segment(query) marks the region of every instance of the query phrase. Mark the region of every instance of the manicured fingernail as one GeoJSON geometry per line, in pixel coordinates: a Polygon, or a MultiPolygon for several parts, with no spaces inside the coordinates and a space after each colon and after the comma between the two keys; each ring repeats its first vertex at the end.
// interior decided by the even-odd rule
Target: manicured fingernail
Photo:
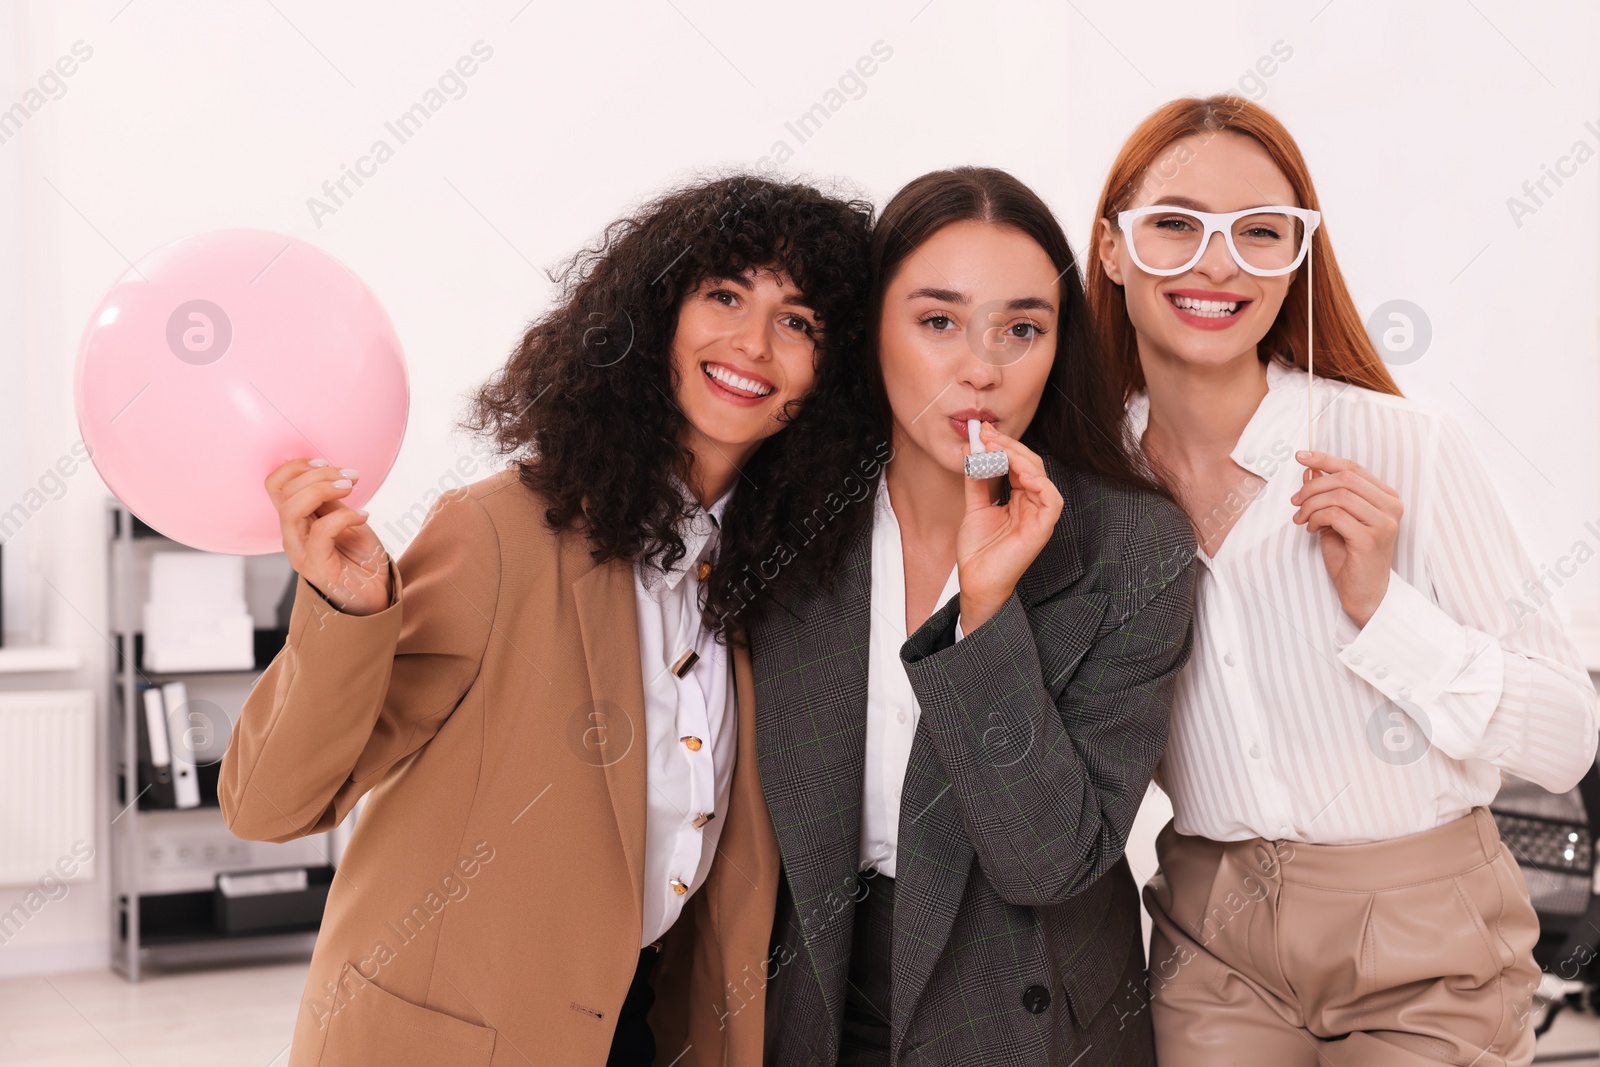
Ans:
{"type": "Polygon", "coordinates": [[[358,469],[350,468],[341,468],[338,472],[346,478],[354,479],[358,477],[359,473],[358,469]]]}
{"type": "Polygon", "coordinates": [[[323,467],[328,465],[328,461],[326,459],[318,458],[310,461],[310,466],[315,467],[323,467]]]}
{"type": "Polygon", "coordinates": [[[361,508],[363,509],[356,509],[358,514],[363,515],[361,516],[366,517],[370,514],[367,509],[361,508]]]}
{"type": "Polygon", "coordinates": [[[1296,452],[1296,460],[1304,460],[1310,458],[1312,454],[1310,451],[1302,450],[1296,452]]]}
{"type": "Polygon", "coordinates": [[[347,479],[339,479],[332,483],[333,487],[338,488],[347,488],[352,485],[351,481],[347,479]]]}

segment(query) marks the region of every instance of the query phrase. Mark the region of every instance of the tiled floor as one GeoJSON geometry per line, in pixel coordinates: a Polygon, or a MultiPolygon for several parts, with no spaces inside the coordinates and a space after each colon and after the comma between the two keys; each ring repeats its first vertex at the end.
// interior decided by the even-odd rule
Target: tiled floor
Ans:
{"type": "MultiPolygon", "coordinates": [[[[0,980],[0,1064],[22,1067],[284,1067],[297,1003],[305,980],[305,962],[152,976],[135,985],[108,971],[0,980]]],[[[1559,1063],[1569,1067],[1600,1067],[1600,1020],[1565,1012],[1542,1042],[1536,1063],[1559,1063]]]]}
{"type": "Polygon", "coordinates": [[[1534,1063],[1565,1064],[1569,1067],[1597,1067],[1600,1063],[1600,1019],[1573,1011],[1564,1011],[1559,1013],[1552,1027],[1539,1042],[1534,1063]]]}
{"type": "Polygon", "coordinates": [[[135,985],[108,970],[0,980],[0,1064],[33,1067],[144,1067],[285,1067],[297,1004],[305,981],[308,963],[301,961],[263,966],[201,970],[150,977],[135,985]]]}

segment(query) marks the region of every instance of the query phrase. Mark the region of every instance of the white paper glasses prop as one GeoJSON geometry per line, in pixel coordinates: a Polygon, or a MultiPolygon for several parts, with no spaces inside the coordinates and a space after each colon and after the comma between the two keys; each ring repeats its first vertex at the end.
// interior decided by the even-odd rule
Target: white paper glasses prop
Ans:
{"type": "Polygon", "coordinates": [[[1224,213],[1206,212],[1168,205],[1152,205],[1118,212],[1117,225],[1126,238],[1133,262],[1146,273],[1168,278],[1191,270],[1204,255],[1213,234],[1220,233],[1230,254],[1241,269],[1258,276],[1271,277],[1290,273],[1305,260],[1307,268],[1307,384],[1308,448],[1314,448],[1312,386],[1314,379],[1314,354],[1312,324],[1312,237],[1321,219],[1320,211],[1288,206],[1265,206],[1224,213]]]}

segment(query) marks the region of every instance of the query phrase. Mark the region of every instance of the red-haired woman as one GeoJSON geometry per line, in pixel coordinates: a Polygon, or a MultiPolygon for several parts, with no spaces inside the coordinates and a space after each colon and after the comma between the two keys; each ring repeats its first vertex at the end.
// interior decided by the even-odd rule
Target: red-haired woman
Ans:
{"type": "Polygon", "coordinates": [[[1556,791],[1571,789],[1593,762],[1596,744],[1595,693],[1575,650],[1549,612],[1518,620],[1508,604],[1535,573],[1468,441],[1448,417],[1403,398],[1370,343],[1337,267],[1303,156],[1282,124],[1259,106],[1228,96],[1172,101],[1143,121],[1117,157],[1098,204],[1097,251],[1085,279],[1107,357],[1128,394],[1128,431],[1189,512],[1200,546],[1195,645],[1174,704],[1169,747],[1157,775],[1176,812],[1156,842],[1160,868],[1143,892],[1154,921],[1150,965],[1157,1057],[1165,1064],[1527,1064],[1534,1049],[1526,1009],[1539,972],[1531,957],[1538,926],[1523,879],[1486,809],[1505,769],[1556,791]]]}

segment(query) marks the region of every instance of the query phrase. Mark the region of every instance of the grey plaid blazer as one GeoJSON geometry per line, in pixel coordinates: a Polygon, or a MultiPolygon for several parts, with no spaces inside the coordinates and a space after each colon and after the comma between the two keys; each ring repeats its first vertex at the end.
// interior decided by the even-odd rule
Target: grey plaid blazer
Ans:
{"type": "MultiPolygon", "coordinates": [[[[1137,893],[1122,849],[1165,743],[1175,677],[1189,657],[1195,537],[1181,509],[1148,495],[1115,488],[1045,457],[1046,469],[1066,500],[1056,530],[999,614],[955,643],[959,597],[942,606],[900,649],[921,712],[902,795],[892,953],[892,1062],[935,1065],[1154,1064],[1137,893]],[[1101,1010],[1121,986],[1117,1010],[1101,1010]]],[[[783,869],[766,992],[766,1062],[771,1067],[836,1064],[852,936],[864,773],[870,596],[870,528],[851,543],[833,589],[772,610],[752,635],[760,774],[779,843],[783,869]]]]}

